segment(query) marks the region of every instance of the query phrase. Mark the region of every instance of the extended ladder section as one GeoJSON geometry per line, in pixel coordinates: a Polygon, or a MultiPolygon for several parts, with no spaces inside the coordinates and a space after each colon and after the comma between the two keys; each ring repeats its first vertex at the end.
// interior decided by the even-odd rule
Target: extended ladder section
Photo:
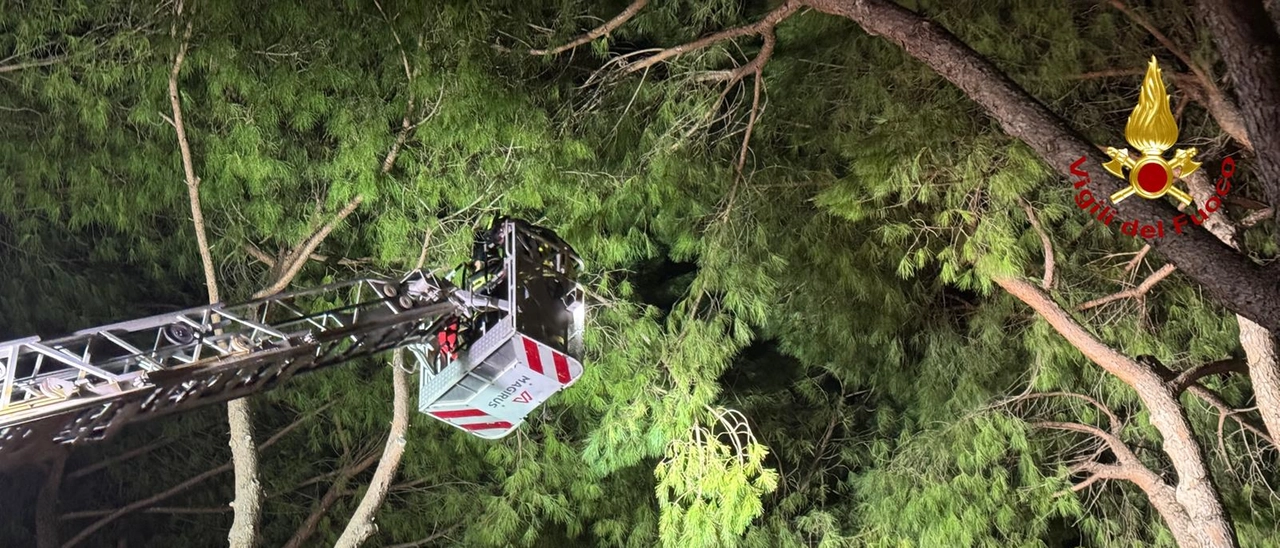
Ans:
{"type": "Polygon", "coordinates": [[[456,409],[504,385],[513,369],[551,371],[549,380],[565,369],[569,378],[553,386],[538,388],[531,384],[505,399],[524,401],[529,410],[582,374],[578,356],[581,343],[581,290],[575,282],[578,260],[571,249],[552,234],[519,221],[503,220],[478,242],[477,268],[460,269],[472,286],[460,287],[422,271],[412,272],[400,280],[361,279],[276,295],[237,305],[216,304],[89,329],[47,341],[34,336],[0,344],[0,466],[42,458],[54,444],[76,444],[108,438],[126,424],[274,389],[294,375],[407,346],[420,362],[423,411],[482,437],[493,438],[510,432],[524,418],[510,413],[492,415],[512,426],[500,432],[466,427],[435,409],[456,409]],[[538,348],[537,361],[503,362],[514,344],[538,348]]]}

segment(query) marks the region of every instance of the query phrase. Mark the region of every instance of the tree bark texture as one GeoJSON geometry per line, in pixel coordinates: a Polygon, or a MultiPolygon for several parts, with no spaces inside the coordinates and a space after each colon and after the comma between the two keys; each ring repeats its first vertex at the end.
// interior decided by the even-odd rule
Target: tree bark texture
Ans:
{"type": "MultiPolygon", "coordinates": [[[[1240,112],[1254,149],[1258,178],[1272,206],[1280,204],[1280,36],[1261,0],[1201,0],[1200,5],[1208,28],[1213,36],[1232,81],[1240,112]]],[[[1280,220],[1280,208],[1276,208],[1274,218],[1280,220]]]]}
{"type": "Polygon", "coordinates": [[[1088,332],[1046,294],[1028,282],[1012,278],[995,278],[995,282],[1011,294],[1031,307],[1057,331],[1089,359],[1133,388],[1149,413],[1151,424],[1162,436],[1162,448],[1176,471],[1177,483],[1173,487],[1173,501],[1151,499],[1163,516],[1172,509],[1160,510],[1159,505],[1176,503],[1186,515],[1187,523],[1166,522],[1182,547],[1227,548],[1237,546],[1233,527],[1208,469],[1206,457],[1172,388],[1156,371],[1111,348],[1088,332]]]}
{"type": "MultiPolygon", "coordinates": [[[[1071,178],[1070,165],[1082,156],[1086,157],[1092,174],[1102,174],[1101,165],[1106,159],[1097,148],[1068,124],[1011,80],[988,60],[940,26],[888,0],[805,0],[805,4],[819,11],[853,20],[869,33],[891,41],[958,87],[996,119],[1008,134],[1023,141],[1054,169],[1071,178]]],[[[1150,240],[1151,245],[1185,273],[1204,286],[1208,293],[1229,309],[1273,330],[1280,328],[1280,288],[1262,267],[1218,240],[1202,228],[1193,225],[1183,234],[1150,240]]],[[[1125,217],[1153,224],[1157,220],[1169,220],[1179,213],[1171,205],[1160,201],[1133,199],[1112,206],[1125,217]]],[[[1118,189],[1121,183],[1117,179],[1110,190],[1118,189]]],[[[1100,176],[1095,182],[1105,182],[1100,176]]]]}

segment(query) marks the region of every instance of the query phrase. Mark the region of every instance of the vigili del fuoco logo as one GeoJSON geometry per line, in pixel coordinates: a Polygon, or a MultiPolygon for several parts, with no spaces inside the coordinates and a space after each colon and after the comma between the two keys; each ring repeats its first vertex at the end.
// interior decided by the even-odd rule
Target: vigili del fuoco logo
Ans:
{"type": "MultiPolygon", "coordinates": [[[[1129,116],[1125,132],[1126,141],[1137,150],[1135,155],[1127,149],[1106,148],[1111,160],[1102,166],[1107,172],[1128,182],[1128,186],[1110,195],[1110,204],[1117,204],[1135,195],[1144,199],[1159,199],[1167,195],[1186,206],[1194,207],[1192,197],[1178,185],[1179,179],[1195,172],[1202,165],[1195,161],[1196,148],[1181,148],[1174,151],[1172,160],[1166,160],[1164,154],[1177,143],[1178,129],[1170,107],[1170,99],[1163,84],[1161,71],[1153,55],[1144,76],[1138,103],[1129,116]]],[[[1222,200],[1229,191],[1235,168],[1235,161],[1229,156],[1222,161],[1221,174],[1215,185],[1215,192],[1195,212],[1178,214],[1167,225],[1162,219],[1152,225],[1133,220],[1121,223],[1121,231],[1126,235],[1145,238],[1164,237],[1167,228],[1179,234],[1191,223],[1199,225],[1222,207],[1222,200]]],[[[1083,155],[1070,166],[1071,174],[1080,178],[1073,184],[1079,191],[1075,198],[1077,206],[1108,226],[1114,222],[1116,211],[1086,187],[1091,183],[1089,173],[1081,169],[1087,158],[1083,155]]]]}

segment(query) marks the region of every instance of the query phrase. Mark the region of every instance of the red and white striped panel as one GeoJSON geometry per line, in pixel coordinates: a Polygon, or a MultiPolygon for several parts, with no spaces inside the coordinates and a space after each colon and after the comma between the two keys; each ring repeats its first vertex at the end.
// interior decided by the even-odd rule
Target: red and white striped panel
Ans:
{"type": "Polygon", "coordinates": [[[493,439],[503,437],[520,424],[499,419],[479,409],[468,408],[450,410],[430,411],[430,415],[463,430],[470,432],[480,437],[493,439]]]}
{"type": "Polygon", "coordinates": [[[529,370],[555,380],[563,388],[571,385],[583,374],[583,369],[580,363],[563,353],[557,351],[526,336],[520,336],[526,365],[529,370]]]}

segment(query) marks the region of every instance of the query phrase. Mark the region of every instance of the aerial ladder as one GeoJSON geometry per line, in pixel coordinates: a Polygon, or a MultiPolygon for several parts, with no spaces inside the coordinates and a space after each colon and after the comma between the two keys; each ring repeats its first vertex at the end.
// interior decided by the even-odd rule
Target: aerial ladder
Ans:
{"type": "Polygon", "coordinates": [[[485,440],[502,438],[516,429],[532,411],[580,378],[585,301],[577,279],[582,263],[572,248],[552,232],[518,220],[502,218],[477,236],[472,261],[444,277],[417,269],[398,279],[364,278],[278,294],[235,305],[219,303],[82,330],[49,341],[33,336],[0,344],[0,467],[41,460],[58,445],[73,446],[110,438],[125,425],[255,394],[282,386],[293,376],[395,349],[406,349],[418,364],[419,411],[485,440]]]}

